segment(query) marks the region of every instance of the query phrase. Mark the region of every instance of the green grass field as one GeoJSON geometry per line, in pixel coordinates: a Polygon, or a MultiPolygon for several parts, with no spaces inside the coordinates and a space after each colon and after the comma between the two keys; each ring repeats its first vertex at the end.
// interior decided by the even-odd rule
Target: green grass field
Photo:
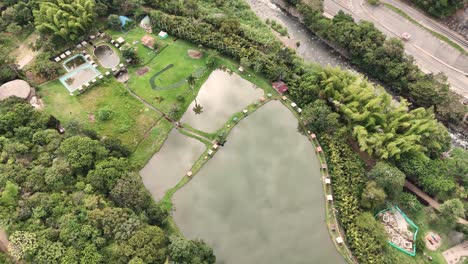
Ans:
{"type": "MultiPolygon", "coordinates": [[[[55,116],[65,125],[75,120],[80,122],[84,127],[95,130],[101,135],[118,138],[133,151],[131,159],[138,167],[142,167],[162,145],[172,127],[172,124],[131,96],[125,89],[124,85],[111,78],[101,83],[95,85],[83,94],[71,96],[64,86],[57,80],[39,86],[39,94],[44,101],[45,111],[55,116]],[[112,114],[110,119],[106,121],[98,121],[98,114],[100,110],[109,110],[112,114]],[[93,114],[95,121],[91,121],[93,114]]],[[[147,32],[140,28],[136,28],[126,33],[117,31],[106,32],[114,39],[122,36],[125,41],[136,48],[141,60],[140,64],[147,65],[128,66],[130,77],[127,86],[139,96],[167,114],[175,104],[179,110],[176,117],[180,118],[186,110],[202,85],[208,77],[211,71],[206,69],[206,56],[199,59],[192,59],[187,52],[190,48],[200,50],[204,53],[206,49],[200,49],[191,43],[181,40],[174,41],[171,37],[161,41],[155,34],[151,35],[158,41],[160,46],[168,46],[160,52],[156,52],[143,45],[139,41],[147,32]],[[181,81],[185,82],[179,87],[163,90],[152,90],[149,78],[170,64],[175,65],[155,79],[156,85],[164,87],[181,81]],[[198,78],[193,93],[184,80],[199,69],[205,69],[204,73],[198,78]],[[148,67],[149,71],[140,77],[136,71],[143,67],[148,67]]],[[[268,93],[275,93],[267,79],[247,69],[240,75],[263,89],[268,93]]],[[[220,57],[220,64],[239,74],[237,62],[225,57],[220,57]]],[[[98,67],[101,72],[106,71],[102,67],[98,67]]],[[[120,51],[113,49],[120,55],[120,51]]]]}
{"type": "MultiPolygon", "coordinates": [[[[65,125],[74,120],[79,121],[84,127],[96,130],[101,136],[108,136],[120,139],[127,146],[132,150],[137,150],[138,153],[151,153],[148,158],[160,147],[153,144],[141,144],[141,141],[150,138],[154,139],[158,138],[158,142],[162,144],[164,139],[159,139],[160,135],[155,135],[154,131],[161,132],[164,136],[170,129],[170,125],[166,125],[159,114],[149,109],[128,94],[122,85],[113,79],[109,79],[102,83],[93,87],[88,91],[78,96],[70,96],[68,92],[58,80],[46,84],[39,87],[39,94],[43,99],[45,107],[45,111],[55,116],[65,125]],[[98,112],[103,109],[111,111],[111,118],[106,121],[98,121],[98,112]],[[94,114],[94,122],[91,120],[94,114]]],[[[146,160],[145,155],[139,154],[140,159],[146,160]]]]}

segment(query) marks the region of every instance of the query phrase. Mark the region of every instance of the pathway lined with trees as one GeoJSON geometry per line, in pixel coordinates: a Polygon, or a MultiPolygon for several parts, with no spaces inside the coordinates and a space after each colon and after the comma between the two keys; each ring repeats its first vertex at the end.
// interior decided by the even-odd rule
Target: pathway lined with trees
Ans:
{"type": "MultiPolygon", "coordinates": [[[[416,186],[409,181],[407,179],[404,186],[413,193],[426,202],[433,208],[439,211],[441,206],[437,201],[428,195],[416,186]]],[[[458,218],[458,223],[466,225],[468,224],[468,221],[462,218],[458,218]]]]}

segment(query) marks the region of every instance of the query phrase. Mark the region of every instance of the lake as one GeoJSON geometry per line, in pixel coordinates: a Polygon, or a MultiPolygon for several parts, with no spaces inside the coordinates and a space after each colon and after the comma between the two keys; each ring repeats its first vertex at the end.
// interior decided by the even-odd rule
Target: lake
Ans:
{"type": "Polygon", "coordinates": [[[313,147],[306,137],[297,132],[297,118],[277,100],[268,103],[239,123],[232,131],[225,144],[188,184],[174,194],[173,201],[175,210],[174,218],[182,233],[190,239],[201,238],[214,249],[218,263],[308,263],[344,263],[343,259],[334,247],[327,229],[325,221],[324,196],[322,187],[319,162],[313,147]]]}

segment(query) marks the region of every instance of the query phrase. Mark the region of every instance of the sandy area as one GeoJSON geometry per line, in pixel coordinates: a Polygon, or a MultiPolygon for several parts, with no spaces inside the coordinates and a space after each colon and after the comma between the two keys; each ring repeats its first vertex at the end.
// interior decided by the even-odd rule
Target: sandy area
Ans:
{"type": "Polygon", "coordinates": [[[197,96],[197,103],[203,107],[203,112],[197,115],[192,110],[195,105],[195,101],[191,103],[181,120],[182,123],[187,123],[197,129],[207,132],[213,132],[222,127],[225,122],[235,113],[240,111],[251,103],[263,96],[263,90],[257,87],[253,84],[234,73],[230,74],[220,70],[213,71],[201,88],[197,96]]]}

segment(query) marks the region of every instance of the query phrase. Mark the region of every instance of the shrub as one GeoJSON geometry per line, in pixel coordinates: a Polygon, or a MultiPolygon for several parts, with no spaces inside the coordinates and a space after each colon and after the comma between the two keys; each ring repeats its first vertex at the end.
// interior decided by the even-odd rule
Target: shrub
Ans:
{"type": "Polygon", "coordinates": [[[100,122],[104,122],[110,120],[112,118],[113,112],[113,111],[106,108],[102,108],[98,110],[97,118],[100,122]]]}

